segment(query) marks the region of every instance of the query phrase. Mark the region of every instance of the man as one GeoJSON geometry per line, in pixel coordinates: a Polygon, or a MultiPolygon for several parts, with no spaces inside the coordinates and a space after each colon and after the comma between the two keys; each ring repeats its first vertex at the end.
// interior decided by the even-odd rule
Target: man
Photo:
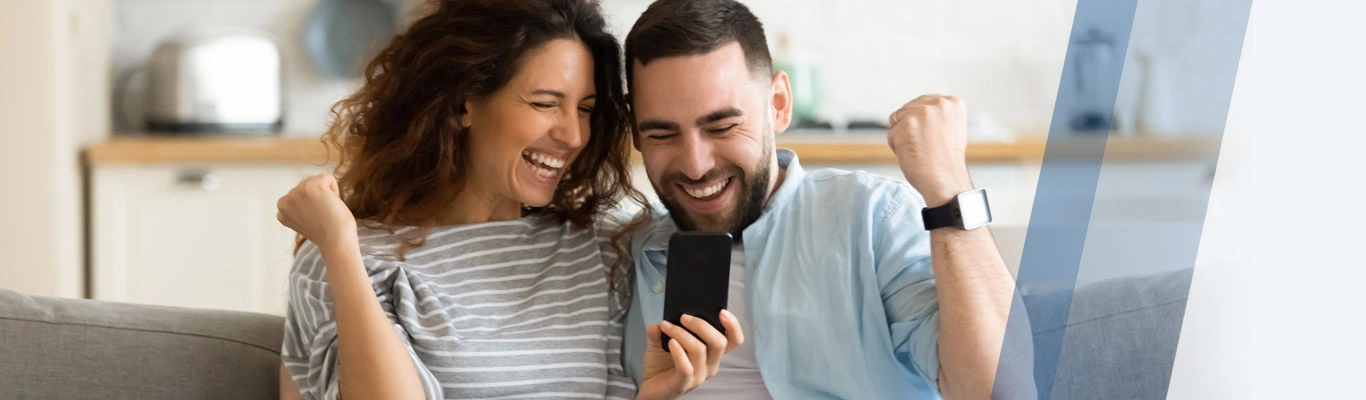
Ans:
{"type": "MultiPolygon", "coordinates": [[[[647,325],[661,321],[666,261],[667,239],[676,230],[729,232],[738,240],[732,254],[730,309],[749,339],[721,360],[719,373],[689,394],[698,398],[861,399],[912,398],[987,398],[992,392],[1014,285],[988,230],[948,226],[927,231],[921,209],[946,205],[973,189],[965,163],[966,131],[964,104],[953,96],[923,95],[891,114],[888,141],[899,162],[905,181],[858,172],[802,169],[794,152],[775,148],[775,136],[787,128],[792,118],[792,95],[786,73],[773,71],[762,25],[746,7],[732,0],[659,0],[643,13],[625,40],[627,76],[637,131],[635,139],[649,178],[665,209],[633,242],[636,286],[625,342],[627,370],[639,381],[647,325]]],[[[1031,386],[1030,364],[1003,373],[1031,386]]]]}

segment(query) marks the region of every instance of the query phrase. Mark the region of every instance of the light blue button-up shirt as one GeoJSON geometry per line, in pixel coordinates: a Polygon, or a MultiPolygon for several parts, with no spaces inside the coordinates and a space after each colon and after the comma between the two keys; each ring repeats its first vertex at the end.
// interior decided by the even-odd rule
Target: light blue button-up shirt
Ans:
{"type": "MultiPolygon", "coordinates": [[[[752,340],[763,381],[774,399],[938,399],[938,302],[931,264],[929,238],[919,215],[925,201],[903,180],[859,172],[829,169],[804,172],[792,150],[778,149],[779,164],[787,170],[784,182],[772,197],[763,216],[743,231],[746,291],[745,300],[754,328],[745,335],[752,340]]],[[[662,320],[664,277],[647,253],[666,249],[670,235],[678,230],[666,213],[658,209],[654,222],[631,240],[636,288],[627,320],[623,362],[633,378],[640,382],[646,327],[662,320]]]]}

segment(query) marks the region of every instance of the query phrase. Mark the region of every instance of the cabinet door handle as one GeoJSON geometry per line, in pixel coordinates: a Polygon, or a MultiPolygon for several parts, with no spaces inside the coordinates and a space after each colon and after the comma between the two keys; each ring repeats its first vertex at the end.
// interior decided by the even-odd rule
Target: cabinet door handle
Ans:
{"type": "Polygon", "coordinates": [[[181,172],[176,180],[177,184],[184,186],[193,186],[206,191],[212,191],[217,189],[221,182],[217,174],[209,171],[199,170],[187,170],[181,172]]]}

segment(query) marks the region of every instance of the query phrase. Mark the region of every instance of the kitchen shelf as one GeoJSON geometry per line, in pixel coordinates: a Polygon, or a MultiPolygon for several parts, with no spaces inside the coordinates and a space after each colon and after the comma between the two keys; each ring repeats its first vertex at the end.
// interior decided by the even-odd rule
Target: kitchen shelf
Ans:
{"type": "MultiPolygon", "coordinates": [[[[337,159],[336,153],[329,156],[327,148],[315,137],[288,136],[263,138],[237,137],[189,137],[140,136],[118,138],[86,148],[85,158],[90,165],[119,164],[225,163],[234,164],[308,164],[321,165],[337,159]]],[[[897,162],[887,145],[885,136],[871,133],[845,134],[794,132],[778,136],[778,146],[792,149],[799,154],[804,164],[887,164],[897,162]]],[[[1162,137],[1135,135],[1110,137],[1104,144],[1106,161],[1157,161],[1213,159],[1219,149],[1216,141],[1196,136],[1170,136],[1162,137]]],[[[968,145],[967,156],[969,163],[1005,163],[1038,162],[1043,159],[1047,145],[1046,137],[1039,135],[1021,137],[1009,142],[975,142],[968,145]]],[[[1057,142],[1050,151],[1059,158],[1093,154],[1097,146],[1102,145],[1101,137],[1079,137],[1057,142]]],[[[639,161],[638,152],[632,158],[639,161]]]]}

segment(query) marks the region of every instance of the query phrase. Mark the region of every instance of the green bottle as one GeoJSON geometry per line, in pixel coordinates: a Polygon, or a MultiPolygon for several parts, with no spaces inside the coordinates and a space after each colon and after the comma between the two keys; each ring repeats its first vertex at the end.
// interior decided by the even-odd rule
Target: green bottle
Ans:
{"type": "Polygon", "coordinates": [[[795,126],[805,125],[816,121],[819,109],[821,89],[819,81],[819,70],[812,58],[793,50],[789,38],[786,34],[781,34],[778,41],[777,51],[774,57],[774,68],[787,72],[793,96],[793,121],[795,126]]]}

